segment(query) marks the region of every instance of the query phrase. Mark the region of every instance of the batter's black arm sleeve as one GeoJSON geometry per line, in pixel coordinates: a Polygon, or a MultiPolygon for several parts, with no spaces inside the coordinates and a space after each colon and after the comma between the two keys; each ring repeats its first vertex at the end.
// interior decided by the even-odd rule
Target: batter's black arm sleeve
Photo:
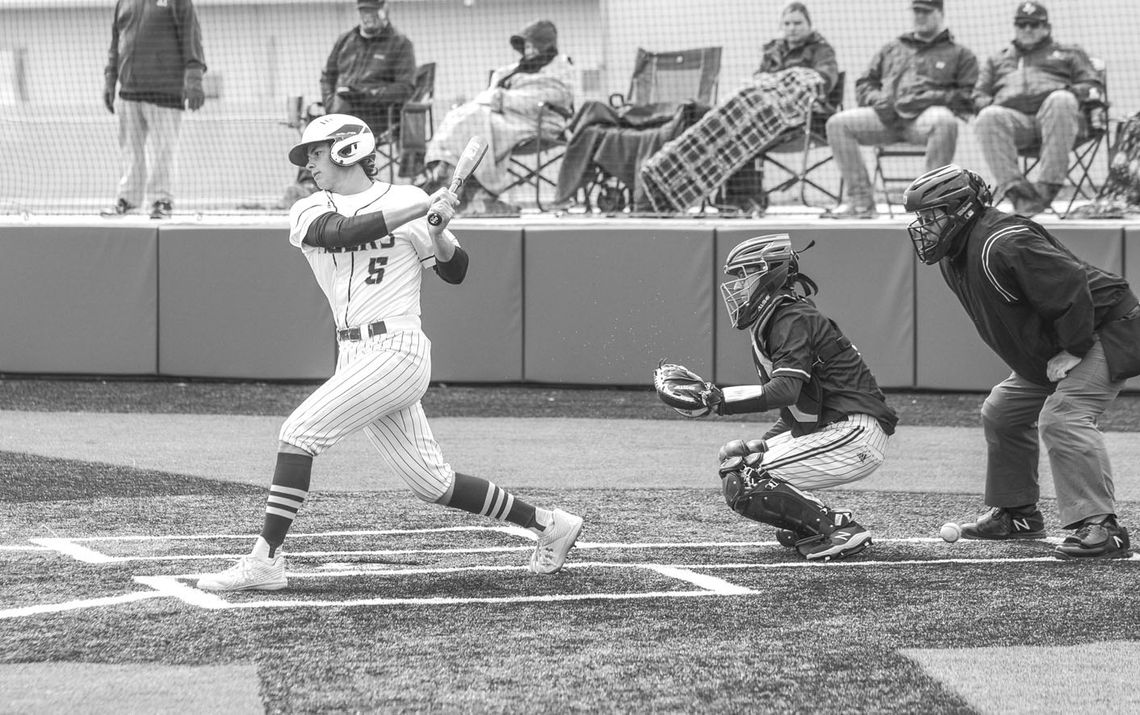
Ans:
{"type": "Polygon", "coordinates": [[[464,280],[469,264],[469,257],[462,247],[456,246],[455,251],[451,259],[446,262],[437,262],[434,267],[436,272],[442,280],[451,284],[459,284],[464,280]]]}
{"type": "Polygon", "coordinates": [[[388,234],[389,230],[383,212],[375,212],[349,217],[333,212],[328,212],[320,216],[311,223],[302,242],[311,246],[326,248],[347,248],[365,245],[388,234]]]}
{"type": "MultiPolygon", "coordinates": [[[[763,386],[758,394],[748,394],[742,399],[733,399],[733,394],[736,390],[728,387],[724,392],[725,400],[722,404],[720,414],[725,415],[749,413],[765,411],[794,404],[798,397],[802,384],[801,380],[787,376],[776,376],[763,386]]],[[[749,393],[747,389],[741,389],[741,393],[749,393]]]]}

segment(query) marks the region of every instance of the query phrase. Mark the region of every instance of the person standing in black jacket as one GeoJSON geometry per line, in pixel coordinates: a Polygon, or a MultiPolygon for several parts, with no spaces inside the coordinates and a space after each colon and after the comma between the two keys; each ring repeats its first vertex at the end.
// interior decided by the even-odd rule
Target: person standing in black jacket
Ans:
{"type": "Polygon", "coordinates": [[[992,389],[981,410],[988,451],[985,502],[992,509],[974,523],[963,524],[962,536],[974,539],[1036,539],[1045,537],[1044,518],[1038,507],[1039,440],[1045,444],[1052,469],[1059,513],[1065,529],[1077,530],[1053,550],[1057,558],[1126,558],[1131,554],[1128,533],[1117,521],[1112,471],[1098,419],[1115,400],[1126,378],[1140,373],[1135,363],[1140,350],[1140,304],[1125,279],[1080,260],[1037,222],[991,208],[992,193],[978,174],[951,164],[921,175],[904,193],[905,209],[918,215],[909,229],[914,248],[922,263],[939,266],[945,280],[968,313],[984,342],[1012,368],[1012,374],[992,389]]]}

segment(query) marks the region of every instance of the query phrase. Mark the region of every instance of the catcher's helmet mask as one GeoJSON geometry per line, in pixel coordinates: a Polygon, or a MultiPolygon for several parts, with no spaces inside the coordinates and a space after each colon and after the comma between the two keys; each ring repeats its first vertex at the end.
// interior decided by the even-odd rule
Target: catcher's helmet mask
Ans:
{"type": "Polygon", "coordinates": [[[914,180],[903,195],[906,210],[916,213],[916,218],[908,227],[908,232],[917,255],[924,264],[934,265],[947,256],[954,257],[962,248],[965,236],[973,222],[991,202],[992,195],[984,180],[976,173],[952,164],[930,171],[914,180]]]}
{"type": "Polygon", "coordinates": [[[354,116],[345,114],[329,114],[317,118],[307,126],[299,142],[290,149],[289,158],[294,165],[305,167],[308,163],[308,153],[313,144],[326,143],[330,144],[330,160],[336,165],[345,167],[354,165],[373,155],[376,147],[375,137],[366,123],[354,116]]]}
{"type": "Polygon", "coordinates": [[[724,273],[730,278],[721,284],[721,292],[733,327],[744,329],[759,321],[762,326],[782,301],[780,297],[795,281],[806,282],[814,289],[814,283],[798,273],[798,254],[792,249],[789,234],[784,233],[765,235],[746,239],[731,250],[724,266],[724,273]]]}

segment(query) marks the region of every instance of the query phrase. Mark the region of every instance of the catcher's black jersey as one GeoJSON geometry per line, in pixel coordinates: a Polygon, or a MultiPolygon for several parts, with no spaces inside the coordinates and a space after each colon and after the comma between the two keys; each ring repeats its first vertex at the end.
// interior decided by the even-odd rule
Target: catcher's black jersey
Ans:
{"type": "Polygon", "coordinates": [[[791,377],[805,382],[795,405],[780,408],[781,417],[792,427],[793,433],[814,431],[817,424],[828,424],[852,414],[867,414],[876,418],[887,434],[892,434],[899,418],[886,403],[885,398],[875,379],[856,348],[847,340],[834,322],[819,311],[809,299],[798,297],[780,305],[765,326],[753,331],[753,356],[762,384],[777,376],[791,377]]]}

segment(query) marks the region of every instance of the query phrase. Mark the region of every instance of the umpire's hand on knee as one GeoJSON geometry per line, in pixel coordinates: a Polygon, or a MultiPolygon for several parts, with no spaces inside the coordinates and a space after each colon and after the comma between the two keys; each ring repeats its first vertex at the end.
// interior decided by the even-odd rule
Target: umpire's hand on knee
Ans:
{"type": "Polygon", "coordinates": [[[1063,350],[1048,361],[1047,366],[1047,378],[1052,382],[1057,382],[1067,376],[1069,372],[1081,362],[1081,358],[1063,350]]]}

